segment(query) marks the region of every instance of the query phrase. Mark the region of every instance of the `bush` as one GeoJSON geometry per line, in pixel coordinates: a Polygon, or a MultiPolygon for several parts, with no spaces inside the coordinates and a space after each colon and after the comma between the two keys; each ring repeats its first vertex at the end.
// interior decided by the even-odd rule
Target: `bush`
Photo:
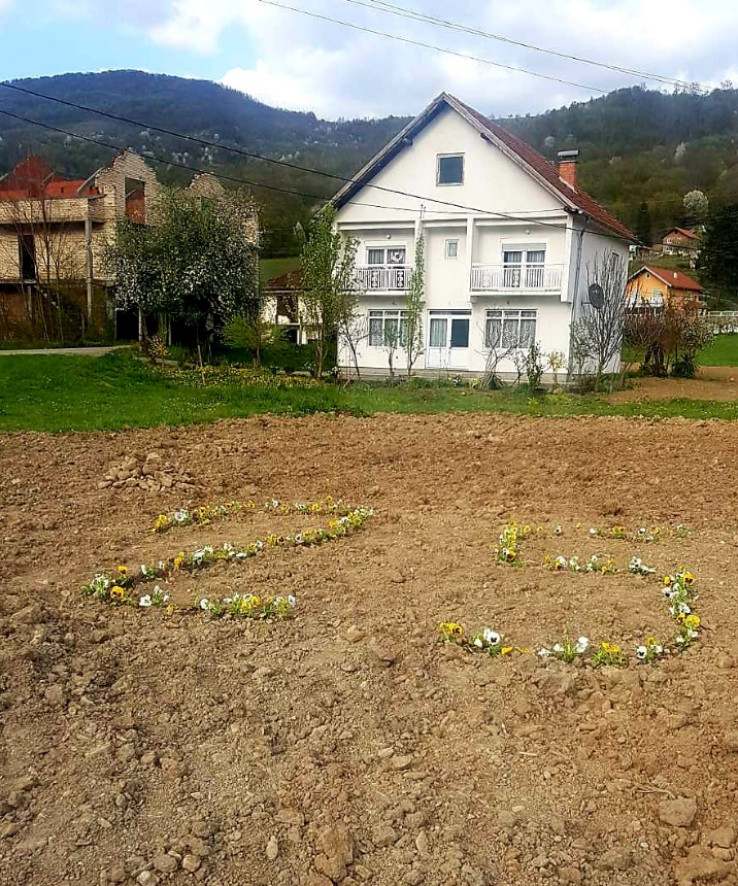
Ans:
{"type": "Polygon", "coordinates": [[[533,340],[527,354],[525,360],[525,369],[530,390],[535,392],[540,389],[543,372],[542,351],[539,344],[533,340]]]}

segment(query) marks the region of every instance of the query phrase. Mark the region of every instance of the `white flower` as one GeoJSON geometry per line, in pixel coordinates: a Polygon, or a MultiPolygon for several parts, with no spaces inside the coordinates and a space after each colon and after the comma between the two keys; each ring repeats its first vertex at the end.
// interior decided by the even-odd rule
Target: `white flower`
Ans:
{"type": "Polygon", "coordinates": [[[297,598],[293,595],[288,595],[287,599],[289,606],[293,608],[296,607],[297,603],[297,598]]]}
{"type": "Polygon", "coordinates": [[[476,637],[473,641],[473,645],[474,645],[478,648],[482,649],[484,646],[484,642],[482,638],[480,637],[476,637]]]}
{"type": "Polygon", "coordinates": [[[557,643],[553,645],[552,649],[553,653],[562,653],[564,650],[563,646],[561,643],[557,643]]]}
{"type": "Polygon", "coordinates": [[[538,653],[537,653],[539,657],[547,657],[551,655],[551,650],[545,647],[543,647],[538,650],[538,653]]]}
{"type": "Polygon", "coordinates": [[[199,601],[199,608],[205,611],[208,610],[209,606],[209,602],[207,598],[203,598],[199,601]]]}
{"type": "Polygon", "coordinates": [[[578,654],[582,654],[586,651],[590,644],[590,642],[588,638],[584,636],[580,636],[577,641],[575,648],[575,652],[578,654]]]}
{"type": "Polygon", "coordinates": [[[595,527],[591,527],[589,530],[589,535],[592,537],[596,536],[599,534],[599,530],[595,527]]]}
{"type": "Polygon", "coordinates": [[[139,602],[139,607],[147,608],[152,606],[152,597],[147,594],[140,597],[139,602]]]}
{"type": "Polygon", "coordinates": [[[189,512],[185,509],[179,509],[173,513],[173,520],[178,523],[182,523],[186,522],[189,518],[189,512]]]}
{"type": "Polygon", "coordinates": [[[636,648],[636,657],[640,660],[645,660],[648,651],[646,646],[641,645],[636,648]]]}
{"type": "Polygon", "coordinates": [[[501,641],[502,637],[499,633],[495,631],[488,628],[483,629],[483,638],[486,643],[490,645],[499,645],[501,641]]]}
{"type": "Polygon", "coordinates": [[[554,533],[557,537],[558,536],[562,535],[563,531],[561,526],[560,525],[556,525],[554,529],[554,533]]]}

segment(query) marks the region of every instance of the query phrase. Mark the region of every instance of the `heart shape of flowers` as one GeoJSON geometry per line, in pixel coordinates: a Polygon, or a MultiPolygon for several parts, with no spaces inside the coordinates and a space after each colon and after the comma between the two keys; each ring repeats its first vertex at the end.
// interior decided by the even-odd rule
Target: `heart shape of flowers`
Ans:
{"type": "MultiPolygon", "coordinates": [[[[240,562],[261,554],[272,548],[310,547],[334,541],[360,529],[374,515],[372,508],[349,506],[330,497],[314,502],[283,503],[273,498],[260,507],[252,501],[245,502],[233,501],[219,505],[210,505],[191,510],[181,508],[170,514],[161,514],[155,520],[151,531],[160,534],[181,526],[204,525],[240,512],[259,511],[281,515],[298,514],[331,516],[325,526],[284,535],[272,533],[241,546],[227,542],[219,546],[204,545],[188,553],[183,551],[155,563],[143,564],[135,571],[121,564],[111,572],[98,572],[82,589],[83,594],[109,604],[134,606],[141,609],[164,608],[170,612],[174,611],[169,592],[156,583],[150,591],[140,593],[140,586],[151,582],[167,581],[180,572],[195,574],[219,562],[240,562]]],[[[177,606],[178,610],[200,611],[215,617],[224,616],[269,619],[289,617],[298,603],[292,595],[265,596],[235,593],[223,598],[199,598],[189,607],[177,606]]]]}

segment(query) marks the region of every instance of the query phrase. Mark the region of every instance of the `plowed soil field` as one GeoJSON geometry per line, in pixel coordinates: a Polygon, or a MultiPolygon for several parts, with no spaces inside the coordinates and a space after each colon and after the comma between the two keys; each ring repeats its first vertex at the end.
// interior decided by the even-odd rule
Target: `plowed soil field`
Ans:
{"type": "Polygon", "coordinates": [[[539,419],[469,415],[259,419],[111,434],[7,435],[0,439],[0,880],[6,886],[205,883],[214,886],[341,886],[591,884],[738,884],[735,856],[738,821],[738,425],[719,422],[539,419]],[[176,578],[168,587],[177,602],[238,592],[296,595],[295,617],[273,622],[208,618],[204,613],[111,606],[81,595],[79,588],[101,569],[138,565],[210,544],[232,543],[324,525],[325,518],[245,512],[206,526],[151,533],[158,513],[232,499],[316,500],[328,495],[376,510],[361,531],[319,547],[269,550],[251,559],[176,578]],[[439,621],[494,627],[516,646],[533,649],[567,636],[619,642],[630,655],[645,633],[672,635],[659,576],[683,567],[696,574],[703,631],[689,651],[650,665],[595,669],[518,652],[492,659],[436,642],[439,621]],[[620,571],[613,575],[554,573],[543,567],[544,555],[611,555],[620,571]],[[495,563],[496,536],[513,517],[531,524],[518,567],[495,563]],[[655,577],[627,574],[633,555],[657,569],[655,577]],[[589,533],[623,525],[626,539],[589,533]],[[656,540],[636,542],[631,534],[643,526],[656,540]]]}

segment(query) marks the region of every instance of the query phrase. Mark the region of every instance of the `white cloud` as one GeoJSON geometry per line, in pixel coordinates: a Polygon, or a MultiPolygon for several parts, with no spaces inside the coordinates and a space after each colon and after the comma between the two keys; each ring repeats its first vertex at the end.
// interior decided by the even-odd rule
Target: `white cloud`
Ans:
{"type": "MultiPolygon", "coordinates": [[[[414,113],[443,88],[456,93],[485,112],[499,114],[535,112],[636,83],[641,79],[491,40],[437,28],[338,0],[276,0],[305,10],[484,57],[508,65],[521,66],[596,88],[586,90],[443,54],[328,23],[253,0],[122,0],[123,5],[110,3],[110,16],[146,33],[154,43],[192,53],[194,58],[208,55],[210,70],[223,54],[223,82],[268,103],[296,109],[308,109],[327,117],[414,113]],[[233,44],[243,40],[243,61],[233,56],[233,44]]],[[[538,0],[454,0],[395,0],[400,5],[568,53],[715,85],[734,73],[734,36],[738,29],[738,5],[732,0],[649,0],[549,0],[544,8],[538,0]]],[[[92,0],[75,0],[78,7],[92,0]]],[[[13,0],[0,0],[1,8],[13,0]]]]}

